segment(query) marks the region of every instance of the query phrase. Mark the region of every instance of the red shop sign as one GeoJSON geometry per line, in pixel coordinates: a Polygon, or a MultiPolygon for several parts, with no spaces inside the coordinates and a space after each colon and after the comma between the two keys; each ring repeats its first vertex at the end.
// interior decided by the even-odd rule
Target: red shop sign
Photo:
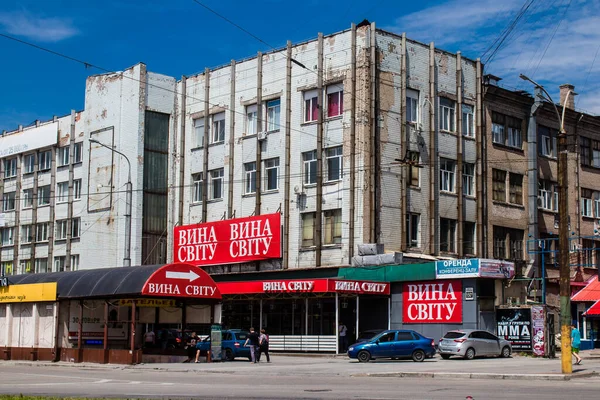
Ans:
{"type": "Polygon", "coordinates": [[[201,298],[217,299],[221,299],[221,294],[215,282],[205,271],[198,267],[190,264],[175,263],[163,266],[154,272],[148,279],[143,286],[141,294],[149,296],[166,297],[201,298]]]}
{"type": "Polygon", "coordinates": [[[330,280],[333,284],[329,291],[350,293],[361,294],[377,294],[390,295],[390,283],[375,282],[359,281],[337,280],[330,280]]]}
{"type": "Polygon", "coordinates": [[[281,257],[281,225],[279,213],[278,213],[184,226],[178,226],[174,228],[174,258],[176,262],[190,263],[194,265],[211,265],[247,262],[281,257]]]}
{"type": "Polygon", "coordinates": [[[462,282],[459,280],[440,280],[427,282],[405,283],[403,286],[403,323],[462,323],[462,282]]]}

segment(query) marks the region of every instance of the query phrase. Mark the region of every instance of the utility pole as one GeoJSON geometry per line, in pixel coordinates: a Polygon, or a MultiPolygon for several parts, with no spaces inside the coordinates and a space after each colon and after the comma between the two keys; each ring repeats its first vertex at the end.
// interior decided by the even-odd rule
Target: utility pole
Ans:
{"type": "MultiPolygon", "coordinates": [[[[539,84],[522,74],[521,73],[520,78],[530,82],[538,89],[544,92],[548,100],[553,106],[556,113],[558,122],[560,127],[558,137],[558,175],[559,197],[559,240],[558,238],[559,250],[560,312],[561,332],[561,365],[563,374],[572,374],[571,336],[570,273],[568,230],[568,176],[567,163],[568,159],[567,136],[564,126],[565,107],[571,91],[569,91],[563,105],[562,119],[556,105],[547,91],[539,84]]],[[[545,279],[544,275],[541,279],[545,279]]]]}

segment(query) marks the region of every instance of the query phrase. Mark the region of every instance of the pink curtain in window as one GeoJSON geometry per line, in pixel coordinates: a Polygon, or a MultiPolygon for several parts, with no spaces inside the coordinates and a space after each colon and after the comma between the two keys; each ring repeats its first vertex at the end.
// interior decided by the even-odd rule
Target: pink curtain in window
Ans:
{"type": "Polygon", "coordinates": [[[328,116],[331,117],[340,115],[343,108],[343,97],[342,97],[340,92],[335,92],[337,93],[332,93],[328,95],[328,116]]]}

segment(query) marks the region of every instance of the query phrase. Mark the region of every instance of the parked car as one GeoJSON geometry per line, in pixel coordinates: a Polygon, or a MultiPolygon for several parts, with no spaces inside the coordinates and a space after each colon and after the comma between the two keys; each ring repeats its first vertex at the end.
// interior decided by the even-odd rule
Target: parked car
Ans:
{"type": "Polygon", "coordinates": [[[435,354],[435,340],[427,338],[416,332],[411,330],[386,330],[363,342],[351,345],[348,350],[348,356],[361,362],[367,362],[372,359],[383,358],[411,358],[416,362],[421,362],[426,358],[432,358],[435,354]]]}
{"type": "Polygon", "coordinates": [[[371,339],[375,336],[379,334],[385,330],[383,329],[375,329],[371,330],[366,330],[362,332],[360,332],[356,342],[357,343],[363,342],[371,339]]]}
{"type": "Polygon", "coordinates": [[[446,333],[439,343],[439,353],[443,359],[447,359],[453,356],[459,356],[470,360],[477,356],[492,356],[509,357],[512,352],[511,343],[489,332],[482,330],[472,330],[466,329],[464,330],[454,330],[446,333]]]}
{"type": "MultiPolygon", "coordinates": [[[[238,357],[244,357],[250,359],[250,347],[244,347],[244,344],[248,336],[249,332],[241,329],[231,329],[229,330],[222,331],[222,357],[228,361],[232,361],[238,357]]],[[[211,346],[211,337],[209,336],[203,339],[197,347],[202,353],[210,350],[211,346]]]]}

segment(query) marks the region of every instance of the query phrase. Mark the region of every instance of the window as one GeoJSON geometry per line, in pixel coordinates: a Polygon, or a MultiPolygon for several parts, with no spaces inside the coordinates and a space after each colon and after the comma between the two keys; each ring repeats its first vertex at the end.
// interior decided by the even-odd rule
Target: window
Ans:
{"type": "Polygon", "coordinates": [[[505,126],[505,116],[496,112],[492,112],[492,135],[493,143],[504,145],[506,143],[505,126]]]}
{"type": "Polygon", "coordinates": [[[53,272],[64,272],[66,269],[66,256],[58,256],[54,258],[54,268],[53,272]]]}
{"type": "Polygon", "coordinates": [[[333,181],[340,180],[342,176],[342,145],[337,147],[329,148],[325,150],[326,158],[326,172],[327,182],[333,181]]]}
{"type": "Polygon", "coordinates": [[[74,156],[73,163],[75,164],[80,163],[82,162],[83,148],[83,142],[78,142],[74,144],[74,156]]]}
{"type": "Polygon", "coordinates": [[[496,112],[492,112],[492,135],[493,143],[502,145],[518,149],[522,149],[522,145],[523,141],[522,136],[522,120],[514,117],[504,115],[496,112]]]}
{"type": "Polygon", "coordinates": [[[306,152],[303,153],[303,178],[304,184],[315,184],[317,181],[317,154],[316,149],[312,151],[306,152]]]}
{"type": "Polygon", "coordinates": [[[456,220],[440,218],[440,251],[445,252],[456,252],[456,245],[455,241],[456,233],[456,220]]]}
{"type": "Polygon", "coordinates": [[[70,159],[70,147],[68,146],[64,146],[66,147],[61,147],[57,149],[57,166],[59,167],[69,165],[70,159]]]}
{"type": "Polygon", "coordinates": [[[246,107],[246,132],[245,130],[246,135],[252,135],[257,134],[257,105],[255,104],[246,107]]]}
{"type": "Polygon", "coordinates": [[[79,255],[77,254],[73,255],[71,255],[71,271],[77,271],[79,268],[79,255]]]}
{"type": "Polygon", "coordinates": [[[493,194],[493,200],[495,201],[506,202],[506,176],[507,172],[501,170],[493,169],[492,173],[492,177],[493,187],[492,186],[493,194]]]}
{"type": "Polygon", "coordinates": [[[73,218],[72,220],[72,224],[71,233],[72,238],[79,238],[81,233],[81,220],[78,216],[78,218],[73,218]]]}
{"type": "Polygon", "coordinates": [[[476,239],[475,232],[476,224],[473,222],[463,222],[463,255],[476,255],[475,248],[475,237],[476,239]]]}
{"type": "Polygon", "coordinates": [[[554,192],[554,186],[551,181],[544,180],[540,180],[538,186],[538,207],[545,210],[552,211],[557,210],[558,202],[558,191],[554,192]]]}
{"type": "Polygon", "coordinates": [[[220,112],[212,116],[212,129],[213,127],[211,143],[219,143],[224,142],[225,136],[225,112],[220,112]]]}
{"type": "Polygon", "coordinates": [[[324,211],[323,215],[324,219],[323,242],[324,245],[342,244],[342,209],[337,209],[335,210],[324,211]]]}
{"type": "Polygon", "coordinates": [[[16,192],[8,192],[3,194],[3,211],[11,211],[15,210],[16,198],[16,192]]]}
{"type": "Polygon", "coordinates": [[[68,181],[66,182],[59,182],[57,185],[57,193],[56,202],[59,203],[63,203],[68,201],[68,197],[69,185],[68,181]]]}
{"type": "Polygon", "coordinates": [[[592,153],[592,166],[599,168],[600,168],[600,142],[596,141],[591,142],[593,146],[592,153]]]}
{"type": "Polygon", "coordinates": [[[522,260],[523,256],[523,239],[524,233],[522,230],[510,229],[508,233],[509,239],[509,249],[510,251],[509,258],[515,260],[522,260]]]}
{"type": "Polygon", "coordinates": [[[37,200],[37,204],[38,206],[49,205],[50,203],[50,185],[45,185],[47,186],[40,186],[38,187],[37,200]]]}
{"type": "Polygon", "coordinates": [[[474,137],[475,135],[474,117],[473,106],[462,104],[462,135],[469,137],[474,137]]]}
{"type": "Polygon", "coordinates": [[[540,154],[547,157],[553,158],[557,158],[557,151],[556,132],[552,132],[549,128],[542,126],[538,126],[538,132],[540,147],[540,154]]]}
{"type": "Polygon", "coordinates": [[[343,85],[340,83],[334,85],[328,86],[326,90],[327,92],[327,104],[328,106],[327,111],[327,115],[329,118],[339,116],[341,116],[343,112],[343,85]]]}
{"type": "Polygon", "coordinates": [[[21,244],[28,244],[32,242],[33,240],[33,232],[32,225],[30,224],[28,225],[22,225],[21,228],[21,244]]]}
{"type": "Polygon", "coordinates": [[[600,219],[600,198],[595,198],[594,201],[594,214],[596,218],[600,219]]]}
{"type": "Polygon", "coordinates": [[[318,117],[318,96],[316,90],[312,90],[303,93],[304,101],[304,122],[310,122],[317,121],[318,117]]]}
{"type": "Polygon", "coordinates": [[[52,151],[48,150],[47,151],[43,151],[39,153],[38,160],[38,170],[41,171],[49,170],[51,167],[52,157],[51,152],[52,151]]]}
{"type": "Polygon", "coordinates": [[[46,258],[36,258],[35,261],[35,272],[38,273],[44,273],[51,272],[48,268],[48,259],[46,258]]]}
{"type": "Polygon", "coordinates": [[[277,100],[272,100],[267,102],[267,131],[269,132],[278,131],[280,128],[280,99],[275,99],[277,100]]]}
{"type": "Polygon", "coordinates": [[[396,332],[389,332],[380,336],[377,340],[381,343],[390,342],[395,342],[396,332]]]}
{"type": "Polygon", "coordinates": [[[24,172],[25,174],[32,173],[35,171],[35,154],[29,154],[24,156],[24,172]]]}
{"type": "Polygon", "coordinates": [[[203,181],[202,177],[202,173],[192,174],[192,203],[199,203],[202,201],[203,181]]]}
{"type": "Polygon", "coordinates": [[[23,203],[23,207],[24,209],[33,207],[33,189],[31,188],[29,189],[24,189],[22,195],[23,203]]]}
{"type": "Polygon", "coordinates": [[[440,118],[439,122],[440,130],[452,132],[455,132],[455,102],[449,99],[445,98],[439,98],[440,106],[439,105],[440,112],[440,118]]]}
{"type": "Polygon", "coordinates": [[[5,168],[4,173],[4,177],[7,178],[11,178],[16,176],[17,174],[17,157],[9,159],[4,160],[4,166],[5,168]]]}
{"type": "Polygon", "coordinates": [[[256,192],[256,162],[244,163],[245,177],[244,179],[245,183],[245,194],[251,194],[256,192]]]}
{"type": "Polygon", "coordinates": [[[513,204],[517,204],[522,205],[523,203],[523,175],[519,174],[510,173],[509,180],[509,202],[513,204]]]}
{"type": "Polygon", "coordinates": [[[315,231],[316,213],[314,212],[305,213],[301,214],[302,222],[302,247],[310,247],[315,245],[315,241],[314,239],[315,235],[315,231]]]}
{"type": "Polygon", "coordinates": [[[0,232],[0,237],[1,235],[0,241],[2,246],[9,246],[14,244],[13,233],[14,229],[13,227],[10,227],[6,228],[2,228],[0,232]]]}
{"type": "Polygon", "coordinates": [[[522,149],[522,136],[520,127],[510,127],[509,125],[508,130],[508,141],[507,146],[515,148],[522,149]]]}
{"type": "Polygon", "coordinates": [[[581,215],[584,217],[593,217],[592,209],[592,205],[593,191],[589,189],[583,189],[582,187],[581,192],[581,215]]]}
{"type": "Polygon", "coordinates": [[[580,139],[580,156],[582,165],[590,166],[600,168],[600,141],[593,140],[582,136],[580,139]]]}
{"type": "Polygon", "coordinates": [[[416,248],[420,247],[420,214],[409,213],[407,216],[406,223],[407,224],[406,229],[407,236],[406,241],[406,246],[409,248],[416,248]]]}
{"type": "Polygon", "coordinates": [[[278,190],[279,162],[279,158],[274,158],[270,159],[264,161],[265,175],[265,191],[274,190],[278,190]]]}
{"type": "Polygon", "coordinates": [[[13,265],[12,261],[9,261],[5,262],[1,262],[0,265],[0,275],[12,275],[13,273],[13,265]]]}
{"type": "Polygon", "coordinates": [[[36,225],[36,242],[43,242],[48,241],[48,232],[49,224],[47,223],[40,223],[36,225]]]}
{"type": "Polygon", "coordinates": [[[412,123],[418,123],[419,119],[419,92],[411,89],[406,89],[406,121],[412,123]]]}
{"type": "Polygon", "coordinates": [[[475,165],[471,163],[464,163],[463,166],[463,194],[467,196],[475,196],[475,181],[474,179],[475,165]]]}
{"type": "Polygon", "coordinates": [[[224,168],[219,169],[213,170],[209,172],[210,178],[210,200],[219,199],[223,199],[223,186],[224,168]]]}
{"type": "Polygon", "coordinates": [[[55,226],[56,224],[55,233],[55,240],[63,240],[67,239],[68,227],[68,220],[57,220],[55,226]]]}
{"type": "Polygon", "coordinates": [[[420,187],[420,156],[419,152],[409,151],[408,154],[408,162],[409,160],[408,169],[408,173],[409,185],[413,187],[420,187]]]}
{"type": "Polygon", "coordinates": [[[494,247],[493,250],[493,257],[496,259],[506,259],[506,243],[507,231],[505,228],[499,227],[494,226],[493,231],[493,243],[494,247]]]}
{"type": "Polygon", "coordinates": [[[204,143],[204,118],[197,118],[199,119],[194,119],[193,124],[194,122],[194,144],[196,148],[202,147],[204,143]]]}
{"type": "Polygon", "coordinates": [[[75,179],[73,182],[73,199],[76,200],[80,200],[81,198],[81,192],[82,180],[80,179],[75,179]]]}
{"type": "Polygon", "coordinates": [[[443,191],[453,193],[455,192],[455,161],[446,159],[440,159],[440,190],[443,191]]]}
{"type": "Polygon", "coordinates": [[[30,273],[32,272],[31,268],[32,262],[31,264],[31,260],[21,260],[20,263],[20,269],[18,273],[22,274],[26,273],[30,273]]]}

